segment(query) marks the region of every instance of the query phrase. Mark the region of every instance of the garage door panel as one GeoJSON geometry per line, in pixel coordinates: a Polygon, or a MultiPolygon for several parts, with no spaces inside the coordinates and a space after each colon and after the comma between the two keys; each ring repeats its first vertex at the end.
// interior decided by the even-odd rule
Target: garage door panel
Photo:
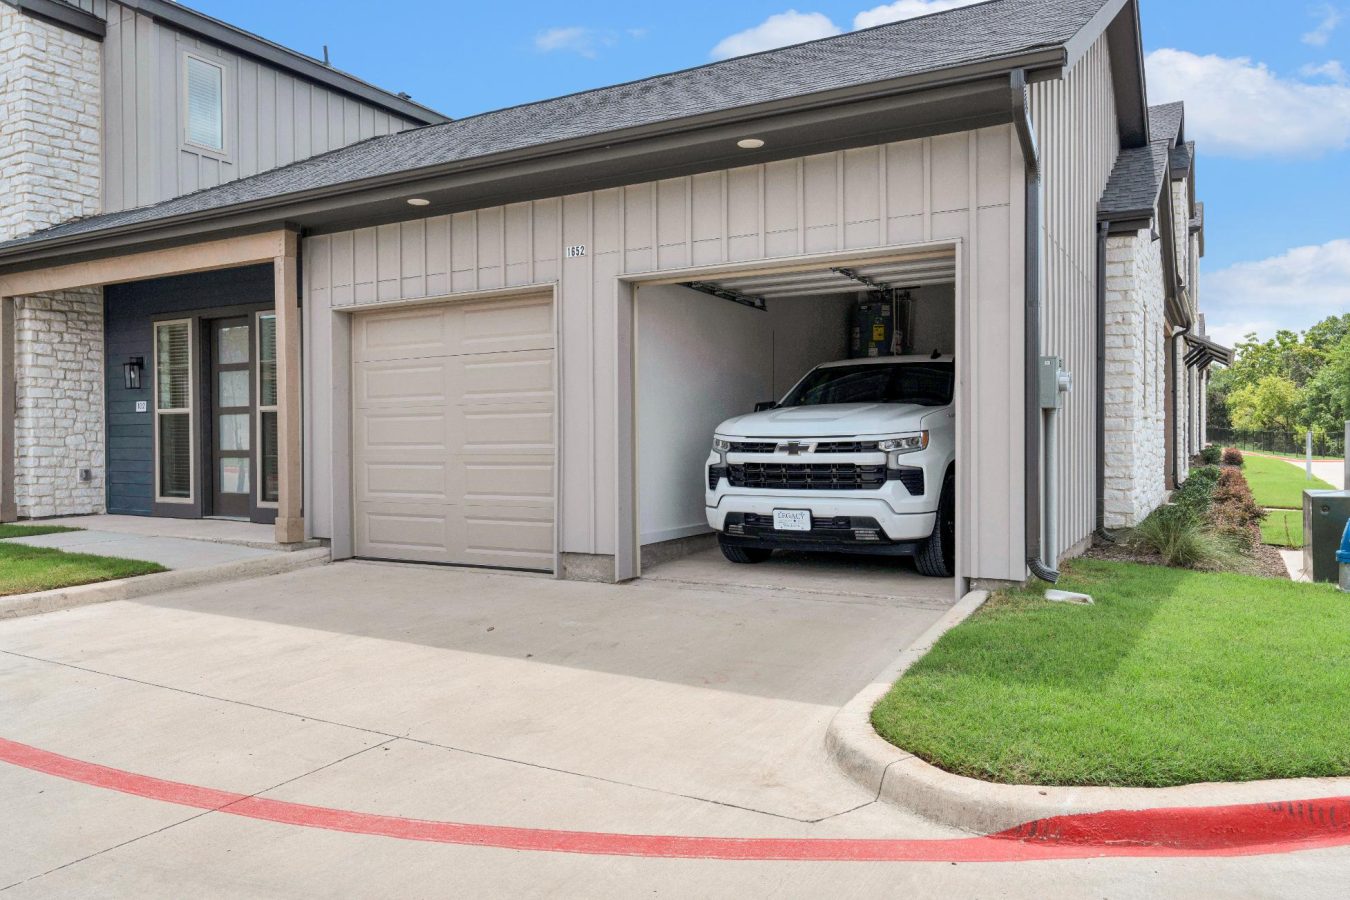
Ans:
{"type": "Polygon", "coordinates": [[[353,420],[353,479],[356,549],[359,556],[429,562],[548,570],[553,567],[555,518],[555,391],[552,310],[548,299],[529,299],[458,305],[397,313],[381,312],[357,319],[354,327],[353,420]]]}
{"type": "Polygon", "coordinates": [[[460,338],[458,352],[480,354],[552,348],[554,344],[552,303],[550,297],[463,304],[453,309],[457,319],[455,333],[460,338]]]}
{"type": "Polygon", "coordinates": [[[374,504],[357,514],[357,538],[365,549],[364,556],[412,561],[547,570],[553,566],[553,514],[551,508],[482,506],[438,507],[410,510],[400,505],[374,504]]]}
{"type": "Polygon", "coordinates": [[[465,357],[456,360],[449,373],[453,386],[465,405],[545,402],[552,406],[554,364],[552,350],[524,351],[508,354],[465,357]]]}
{"type": "Polygon", "coordinates": [[[353,391],[355,407],[375,410],[399,406],[511,406],[519,404],[542,404],[551,409],[554,403],[554,358],[551,350],[434,359],[370,361],[357,366],[353,391]]]}
{"type": "Polygon", "coordinates": [[[409,310],[368,313],[356,322],[353,341],[353,360],[358,363],[385,360],[453,357],[466,355],[509,353],[534,350],[551,350],[555,344],[551,298],[545,296],[491,301],[451,303],[409,310]]]}

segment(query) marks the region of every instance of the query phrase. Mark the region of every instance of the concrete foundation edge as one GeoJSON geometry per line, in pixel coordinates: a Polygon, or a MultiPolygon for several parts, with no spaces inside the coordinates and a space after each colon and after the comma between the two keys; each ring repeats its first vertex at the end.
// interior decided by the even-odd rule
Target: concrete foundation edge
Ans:
{"type": "Polygon", "coordinates": [[[843,772],[883,800],[941,824],[980,834],[996,833],[1037,819],[1107,811],[1218,806],[1281,802],[1350,795],[1350,778],[1307,778],[1238,783],[1201,784],[1170,788],[1044,787],[995,784],[948,773],[887,742],[876,733],[870,722],[871,711],[895,682],[945,634],[980,608],[988,600],[989,593],[975,590],[963,598],[836,714],[825,736],[828,755],[843,772]]]}
{"type": "Polygon", "coordinates": [[[121,600],[130,600],[174,590],[275,575],[328,563],[331,555],[325,547],[298,551],[204,567],[176,570],[131,578],[0,598],[0,620],[53,612],[82,606],[121,600]]]}

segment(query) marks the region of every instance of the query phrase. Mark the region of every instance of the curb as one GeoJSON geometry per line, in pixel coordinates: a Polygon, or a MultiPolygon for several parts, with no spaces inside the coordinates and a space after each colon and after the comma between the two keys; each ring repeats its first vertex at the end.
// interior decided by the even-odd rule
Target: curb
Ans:
{"type": "Polygon", "coordinates": [[[0,620],[36,615],[100,603],[134,599],[178,589],[256,578],[285,573],[330,562],[330,551],[326,548],[315,548],[232,562],[219,565],[177,570],[123,579],[0,598],[0,620]]]}
{"type": "Polygon", "coordinates": [[[982,834],[998,833],[1028,822],[1062,816],[1116,811],[1231,806],[1350,796],[1350,777],[1289,779],[1233,783],[1209,783],[1167,788],[1050,787],[996,784],[945,772],[881,738],[871,726],[870,713],[894,683],[946,633],[979,609],[988,600],[988,592],[974,591],[963,598],[836,714],[826,735],[826,751],[843,772],[885,802],[894,804],[938,823],[982,834]]]}

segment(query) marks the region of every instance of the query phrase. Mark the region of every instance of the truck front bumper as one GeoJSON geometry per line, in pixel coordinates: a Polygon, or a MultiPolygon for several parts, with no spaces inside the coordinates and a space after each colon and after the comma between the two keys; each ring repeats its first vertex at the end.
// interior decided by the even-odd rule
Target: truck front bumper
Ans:
{"type": "Polygon", "coordinates": [[[780,496],[725,494],[717,497],[718,505],[705,507],[709,527],[728,537],[753,537],[758,540],[775,542],[774,547],[818,540],[852,542],[862,546],[902,542],[911,544],[927,539],[934,531],[937,512],[897,513],[883,499],[845,498],[828,499],[823,496],[780,496]],[[812,516],[812,532],[775,531],[774,526],[774,510],[809,510],[812,516]],[[740,533],[731,529],[738,525],[740,533]]]}

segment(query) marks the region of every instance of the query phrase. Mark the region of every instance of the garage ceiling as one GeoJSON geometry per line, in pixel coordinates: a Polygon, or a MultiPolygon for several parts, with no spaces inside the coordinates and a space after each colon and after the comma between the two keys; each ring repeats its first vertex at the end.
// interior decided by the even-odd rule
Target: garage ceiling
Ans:
{"type": "Polygon", "coordinates": [[[955,283],[955,257],[928,258],[901,260],[811,270],[705,280],[685,283],[686,287],[763,309],[767,300],[778,298],[814,296],[908,289],[955,283]]]}

